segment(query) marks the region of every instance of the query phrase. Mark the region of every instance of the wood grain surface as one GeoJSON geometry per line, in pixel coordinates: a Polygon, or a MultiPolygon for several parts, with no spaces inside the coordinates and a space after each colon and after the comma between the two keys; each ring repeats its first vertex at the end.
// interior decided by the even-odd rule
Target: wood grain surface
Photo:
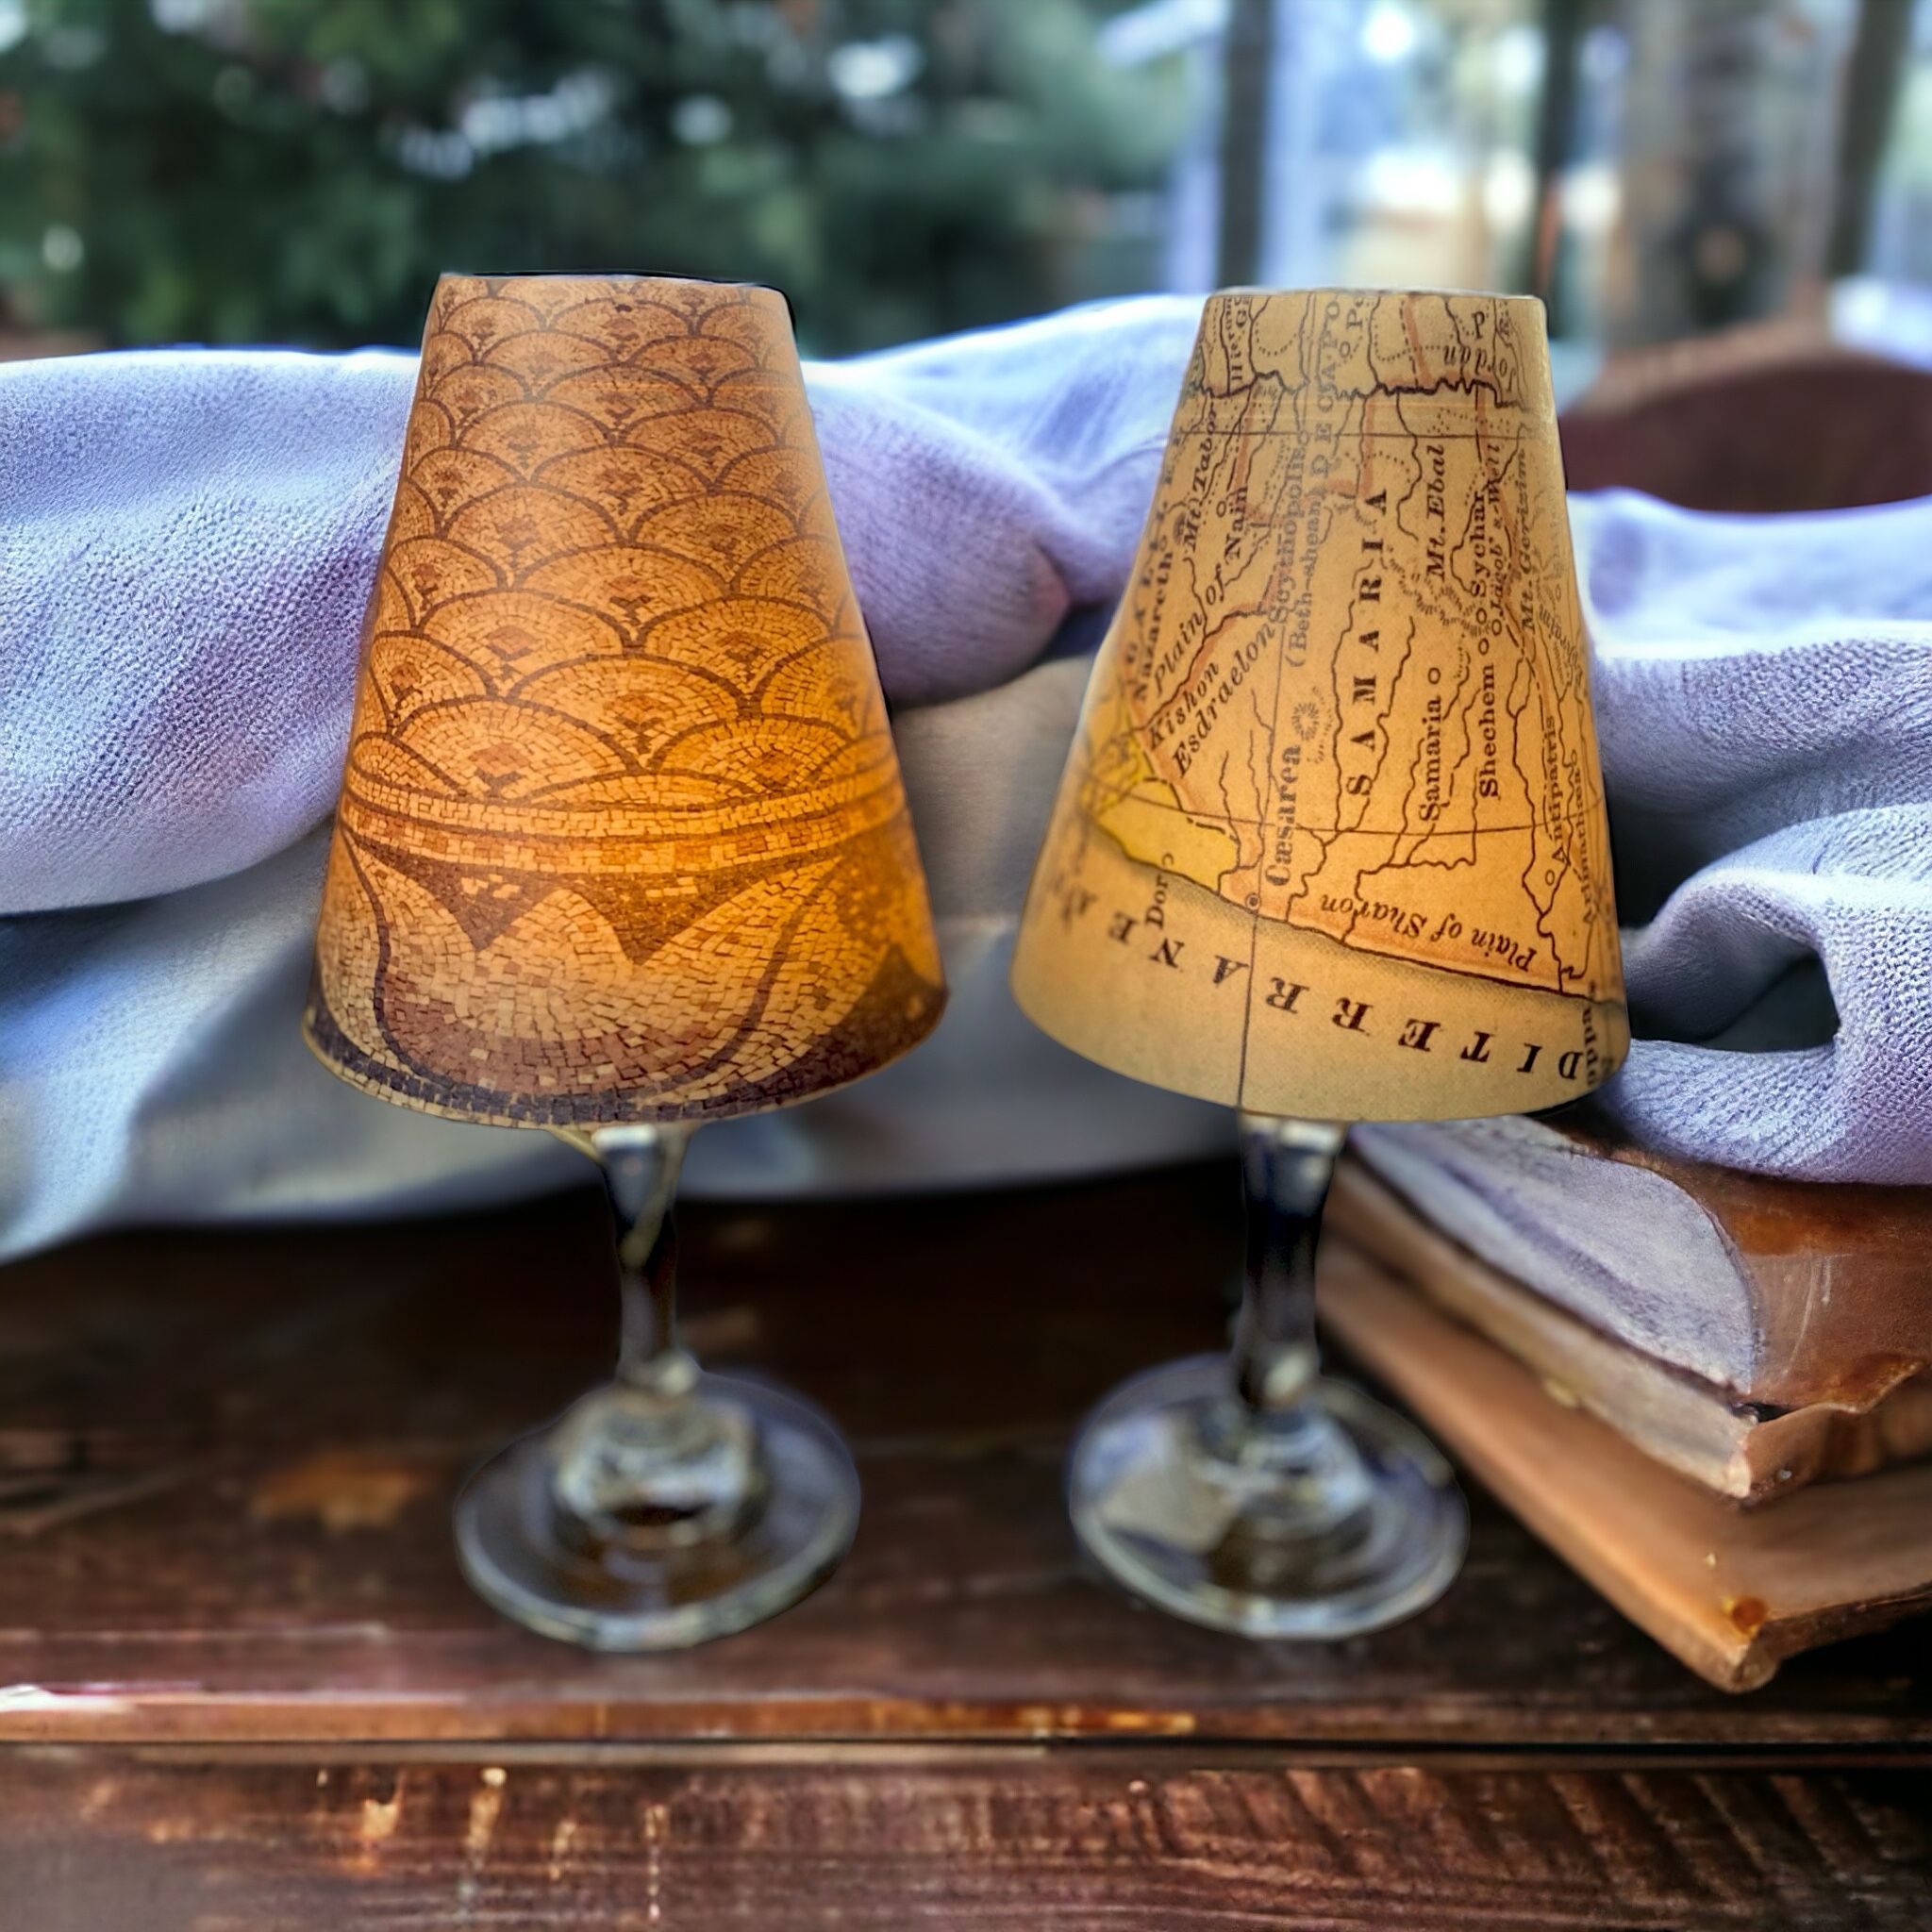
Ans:
{"type": "Polygon", "coordinates": [[[1083,1189],[758,1210],[694,1205],[683,1216],[693,1341],[713,1365],[762,1369],[820,1400],[849,1432],[865,1478],[865,1513],[852,1557],[820,1595],[765,1628],[677,1658],[595,1658],[512,1629],[473,1599],[455,1568],[445,1513],[461,1474],[501,1440],[543,1421],[608,1366],[615,1299],[600,1205],[580,1193],[468,1220],[370,1228],[111,1237],[0,1271],[0,1737],[68,1740],[433,1738],[1167,1737],[1512,1744],[1932,1742],[1932,1690],[1916,1630],[1797,1665],[1765,1695],[1739,1702],[1706,1690],[1480,1496],[1470,1566],[1441,1606],[1401,1628],[1339,1647],[1253,1644],[1194,1630],[1142,1609],[1085,1575],[1063,1517],[1059,1468],[1073,1420],[1124,1374],[1220,1340],[1224,1291],[1239,1260],[1239,1191],[1231,1173],[1210,1165],[1083,1189]]]}
{"type": "Polygon", "coordinates": [[[1439,1768],[1402,1764],[1246,1768],[1172,1766],[1145,1753],[981,1754],[986,1761],[609,1764],[408,1763],[374,1758],[192,1765],[114,1752],[66,1757],[34,1752],[0,1763],[0,1932],[313,1931],[324,1926],[545,1928],[891,1932],[907,1927],[1003,1926],[1021,1932],[1242,1932],[1242,1928],[1690,1928],[1838,1932],[1923,1924],[1932,1779],[1920,1773],[1743,1774],[1650,1768],[1439,1768]]]}
{"type": "Polygon", "coordinates": [[[692,1338],[710,1360],[776,1374],[825,1403],[852,1436],[867,1492],[853,1557],[818,1596],[764,1628],[677,1658],[591,1657],[507,1626],[468,1595],[449,1552],[447,1503],[469,1463],[592,1381],[608,1358],[613,1298],[599,1203],[580,1193],[451,1224],[108,1237],[0,1272],[0,1928],[382,1925],[887,1926],[1729,1925],[1923,1927],[1932,1711],[1922,1624],[1808,1655],[1746,1699],[1712,1691],[1643,1637],[1477,1491],[1470,1567],[1441,1605],[1402,1628],[1331,1648],[1256,1644],[1191,1629],[1134,1606],[1084,1572],[1063,1520],[1059,1470],[1072,1421],[1122,1374],[1218,1340],[1241,1235],[1234,1174],[1220,1165],[1008,1195],[685,1212],[692,1338]]]}

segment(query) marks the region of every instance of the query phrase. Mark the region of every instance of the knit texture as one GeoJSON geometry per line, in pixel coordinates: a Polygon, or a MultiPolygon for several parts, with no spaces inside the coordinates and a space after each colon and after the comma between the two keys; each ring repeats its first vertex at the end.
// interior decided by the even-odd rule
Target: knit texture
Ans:
{"type": "MultiPolygon", "coordinates": [[[[184,350],[0,366],[0,1252],[124,1221],[390,1211],[503,1197],[578,1172],[547,1138],[431,1122],[349,1092],[306,1058],[296,1037],[326,818],[339,779],[361,622],[413,382],[412,358],[184,350]]],[[[1808,1178],[1932,1181],[1932,503],[1777,520],[1707,517],[1616,492],[1574,501],[1639,1043],[1609,1104],[1653,1147],[1808,1178]]],[[[956,997],[937,1038],[901,1067],[804,1110],[710,1129],[693,1149],[692,1185],[752,1191],[1024,1177],[1200,1151],[1227,1135],[1225,1117],[1092,1071],[1033,1036],[1003,995],[1005,953],[1079,693],[1072,643],[1091,638],[1125,580],[1199,307],[1165,298],[1096,308],[807,372],[836,509],[899,733],[956,997]]]]}
{"type": "Polygon", "coordinates": [[[1621,491],[1573,500],[1605,769],[1637,1048],[1608,1098],[1630,1130],[1655,1150],[1808,1180],[1932,1181],[1932,501],[1779,518],[1692,514],[1621,491]]]}

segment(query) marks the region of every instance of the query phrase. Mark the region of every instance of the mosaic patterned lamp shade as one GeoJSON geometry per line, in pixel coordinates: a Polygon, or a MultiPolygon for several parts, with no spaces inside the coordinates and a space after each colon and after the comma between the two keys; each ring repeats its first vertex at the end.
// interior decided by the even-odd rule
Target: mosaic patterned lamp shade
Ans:
{"type": "Polygon", "coordinates": [[[534,1126],[722,1118],[795,1101],[871,1072],[913,1045],[936,1024],[945,996],[929,908],[874,662],[837,536],[785,303],[771,290],[632,277],[445,278],[437,289],[366,640],[305,1029],[312,1048],[341,1077],[390,1100],[473,1120],[534,1126]]]}

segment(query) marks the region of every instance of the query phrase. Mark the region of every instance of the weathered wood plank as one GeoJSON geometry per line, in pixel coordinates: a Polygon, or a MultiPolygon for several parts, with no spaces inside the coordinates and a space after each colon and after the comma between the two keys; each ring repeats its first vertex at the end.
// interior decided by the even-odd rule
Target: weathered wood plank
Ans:
{"type": "Polygon", "coordinates": [[[1777,1927],[1779,1932],[1920,1932],[1932,1879],[1932,1775],[1899,1770],[1790,1775],[1648,1769],[1436,1769],[1424,1764],[1178,1770],[1136,1751],[1044,1754],[1018,1771],[1010,1760],[768,1766],[435,1763],[165,1763],[130,1753],[0,1751],[0,1932],[65,1932],[138,1925],[145,1932],[312,1932],[317,1926],[547,1928],[885,1932],[918,1926],[1010,1926],[1035,1932],[1202,1932],[1202,1927],[1533,1928],[1777,1927]]]}
{"type": "Polygon", "coordinates": [[[447,1499],[468,1463],[597,1377],[609,1351],[608,1260],[592,1199],[578,1195],[468,1222],[321,1230],[114,1238],[0,1270],[0,1736],[53,1740],[1027,1738],[1124,1736],[1524,1744],[1727,1740],[1768,1745],[1932,1740],[1932,1683],[1921,1631],[1908,1629],[1796,1662],[1765,1693],[1734,1701],[1702,1687],[1501,1513],[1478,1500],[1471,1565],[1443,1603],[1407,1626],[1339,1647],[1264,1646],[1191,1629],[1119,1598],[1082,1572],[1065,1523],[1059,1466],[1073,1419],[1124,1374],[1219,1340],[1217,1293],[1239,1257],[1239,1202],[1231,1173],[1211,1167],[1085,1187],[934,1201],[690,1210],[685,1221],[694,1337],[713,1361],[754,1365],[803,1387],[842,1421],[859,1451],[867,1505],[852,1558],[821,1595],[767,1627],[675,1659],[591,1658],[499,1623],[463,1587],[449,1551],[447,1499]]]}

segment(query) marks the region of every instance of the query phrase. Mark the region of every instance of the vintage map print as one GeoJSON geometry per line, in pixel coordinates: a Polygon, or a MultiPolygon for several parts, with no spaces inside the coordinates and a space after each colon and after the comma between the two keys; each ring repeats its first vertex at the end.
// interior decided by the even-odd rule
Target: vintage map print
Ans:
{"type": "Polygon", "coordinates": [[[1540,1108],[1594,1088],[1623,1060],[1627,1040],[1607,830],[1540,305],[1490,294],[1319,291],[1220,294],[1208,302],[1131,583],[1100,655],[1018,939],[1013,985],[1026,1013],[1063,1043],[1138,1078],[1262,1112],[1348,1120],[1472,1116],[1540,1108]]]}
{"type": "Polygon", "coordinates": [[[937,1021],[945,996],[925,891],[874,663],[834,525],[785,302],[773,291],[654,279],[450,276],[435,292],[398,487],[370,616],[305,1030],[318,1054],[344,1078],[397,1101],[472,1119],[527,1125],[719,1116],[778,1106],[866,1074],[917,1042],[937,1021]]]}

